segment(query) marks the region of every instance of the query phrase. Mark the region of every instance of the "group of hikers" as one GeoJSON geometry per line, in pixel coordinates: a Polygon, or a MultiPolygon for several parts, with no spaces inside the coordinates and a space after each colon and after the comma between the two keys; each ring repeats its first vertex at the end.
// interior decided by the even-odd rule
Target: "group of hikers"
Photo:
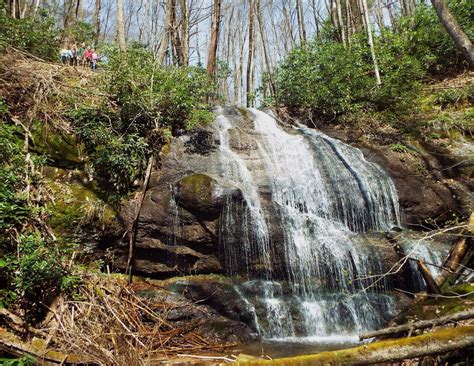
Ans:
{"type": "Polygon", "coordinates": [[[94,48],[87,46],[83,43],[78,47],[74,44],[70,49],[65,46],[60,52],[60,59],[62,64],[65,65],[78,66],[89,67],[93,70],[97,70],[97,64],[99,60],[105,61],[107,60],[101,60],[105,57],[99,57],[94,48]]]}

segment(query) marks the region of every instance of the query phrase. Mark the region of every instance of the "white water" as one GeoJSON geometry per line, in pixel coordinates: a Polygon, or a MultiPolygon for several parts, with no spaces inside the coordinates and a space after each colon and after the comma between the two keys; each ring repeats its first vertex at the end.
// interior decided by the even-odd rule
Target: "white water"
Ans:
{"type": "Polygon", "coordinates": [[[248,167],[248,162],[231,149],[228,136],[233,124],[224,116],[218,116],[217,121],[223,170],[223,176],[239,183],[245,203],[240,206],[230,201],[223,215],[224,226],[221,234],[229,274],[239,274],[253,278],[256,272],[251,266],[260,263],[260,279],[245,282],[240,289],[254,308],[259,330],[265,338],[292,339],[298,336],[316,340],[326,336],[347,338],[359,332],[376,327],[393,311],[393,300],[383,292],[387,285],[383,280],[372,286],[371,276],[382,272],[381,260],[377,252],[356,239],[355,233],[387,230],[400,224],[398,201],[394,185],[380,167],[365,160],[360,151],[316,131],[303,128],[289,131],[282,129],[270,115],[254,109],[250,109],[254,116],[254,128],[258,135],[259,154],[264,163],[272,200],[279,217],[283,238],[274,242],[270,238],[269,231],[258,188],[248,167]],[[271,267],[283,262],[282,274],[277,277],[271,267]],[[240,245],[226,241],[228,237],[240,238],[240,245]],[[285,257],[277,259],[271,256],[282,251],[285,257]],[[244,267],[237,264],[245,262],[244,267]]]}
{"type": "MultiPolygon", "coordinates": [[[[246,213],[243,220],[240,222],[242,229],[245,233],[242,237],[242,251],[243,257],[231,258],[236,256],[232,253],[228,256],[230,268],[235,268],[239,265],[232,263],[234,258],[238,261],[245,261],[245,265],[248,269],[250,262],[257,258],[263,261],[268,268],[270,262],[269,245],[269,236],[267,227],[255,184],[251,175],[243,159],[230,148],[229,143],[229,130],[232,127],[230,122],[224,115],[219,115],[216,119],[220,143],[222,176],[233,182],[238,184],[244,196],[246,213]],[[252,245],[252,241],[255,241],[254,245],[252,245]]],[[[232,225],[238,225],[232,216],[232,205],[230,201],[224,215],[228,215],[225,221],[232,225]]],[[[225,238],[227,234],[225,232],[223,236],[225,238]]]]}

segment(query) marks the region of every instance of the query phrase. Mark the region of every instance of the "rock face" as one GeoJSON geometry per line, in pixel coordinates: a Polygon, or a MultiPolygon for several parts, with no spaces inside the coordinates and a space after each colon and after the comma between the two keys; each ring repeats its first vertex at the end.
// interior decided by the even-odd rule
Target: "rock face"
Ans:
{"type": "Polygon", "coordinates": [[[166,306],[164,313],[166,321],[178,328],[191,329],[202,337],[224,343],[246,343],[260,339],[255,329],[247,325],[248,321],[244,315],[249,311],[229,282],[226,278],[214,276],[190,276],[164,281],[151,280],[135,282],[134,286],[138,295],[146,299],[154,298],[166,306]]]}
{"type": "Polygon", "coordinates": [[[451,148],[441,147],[437,141],[433,142],[421,141],[405,142],[400,150],[393,147],[389,142],[398,141],[399,135],[379,136],[379,143],[364,140],[362,135],[356,134],[333,127],[322,130],[328,135],[360,148],[367,160],[377,163],[389,174],[396,186],[400,205],[404,218],[404,224],[415,229],[438,228],[454,218],[467,218],[474,207],[473,178],[472,166],[474,162],[472,152],[473,144],[466,141],[462,143],[451,141],[451,148]]]}
{"type": "MultiPolygon", "coordinates": [[[[257,130],[248,112],[226,107],[215,124],[176,139],[163,150],[159,165],[154,168],[144,200],[138,225],[134,264],[134,273],[162,279],[178,276],[220,274],[240,275],[241,279],[195,281],[190,279],[174,281],[167,289],[180,294],[190,301],[200,303],[212,309],[214,325],[209,328],[210,334],[227,339],[237,332],[250,336],[255,331],[268,337],[306,334],[323,323],[331,324],[332,319],[318,319],[326,311],[352,320],[352,329],[374,325],[378,316],[372,311],[373,320],[365,322],[361,304],[371,305],[378,312],[389,315],[395,301],[384,295],[394,287],[405,288],[411,269],[407,266],[374,287],[366,298],[342,300],[347,294],[339,288],[357,291],[366,285],[356,276],[365,273],[388,273],[404,252],[396,249],[397,240],[382,233],[398,223],[395,188],[384,172],[373,164],[367,163],[361,153],[339,142],[303,128],[298,130],[278,128],[291,145],[290,158],[284,161],[286,170],[277,172],[281,164],[274,164],[275,172],[269,170],[272,150],[265,129],[257,130]],[[296,222],[307,237],[316,240],[307,242],[311,247],[306,256],[310,268],[320,258],[325,260],[320,273],[303,276],[306,268],[287,270],[301,262],[298,252],[288,253],[288,225],[282,218],[291,218],[286,199],[296,201],[294,216],[304,221],[296,222]],[[308,156],[294,141],[300,141],[315,152],[311,165],[290,162],[308,156]],[[283,324],[271,324],[273,320],[288,313],[291,309],[292,329],[284,329],[283,324]],[[326,198],[331,205],[321,206],[335,213],[314,215],[314,208],[326,198]],[[300,274],[305,278],[304,291],[299,292],[294,281],[300,274]],[[324,222],[334,231],[321,231],[313,222],[324,222]],[[321,180],[314,179],[311,172],[320,169],[321,180]],[[274,182],[281,177],[287,180],[280,181],[277,192],[274,182]],[[300,184],[301,177],[306,177],[310,184],[300,184]],[[347,229],[336,227],[338,222],[344,222],[347,229]],[[377,216],[369,216],[377,204],[377,216]],[[332,243],[326,253],[321,250],[328,243],[332,243]],[[326,310],[314,310],[323,303],[326,310]],[[313,261],[312,251],[320,251],[313,261]],[[309,311],[316,313],[314,319],[308,316],[309,311]],[[264,225],[259,221],[264,211],[264,225]],[[338,263],[340,258],[348,258],[345,262],[338,263]],[[350,300],[354,303],[339,306],[350,300]],[[300,167],[307,174],[299,174],[300,167]]],[[[403,155],[388,148],[365,144],[362,151],[367,159],[384,167],[394,181],[408,225],[424,224],[428,220],[457,212],[459,204],[450,188],[421,163],[424,159],[411,154],[403,155]]],[[[128,247],[124,240],[115,255],[114,266],[125,270],[128,247]]],[[[123,208],[122,216],[128,228],[134,215],[136,200],[132,199],[123,208]]],[[[286,145],[279,142],[279,150],[283,155],[274,154],[273,160],[286,159],[286,145]]],[[[176,319],[189,316],[177,313],[176,319]]]]}
{"type": "MultiPolygon", "coordinates": [[[[222,178],[219,171],[218,140],[213,129],[209,127],[176,139],[166,148],[161,160],[161,165],[153,171],[142,209],[137,234],[135,261],[135,270],[141,273],[158,277],[169,277],[174,275],[187,274],[218,273],[222,272],[222,265],[219,259],[219,218],[225,203],[229,200],[239,202],[242,198],[242,192],[235,184],[222,178]]],[[[126,206],[124,212],[125,221],[129,223],[135,209],[135,201],[131,200],[126,206]]],[[[114,264],[120,268],[125,268],[126,259],[121,255],[114,264]]]]}
{"type": "MultiPolygon", "coordinates": [[[[221,152],[223,137],[212,125],[176,139],[164,149],[160,163],[153,171],[142,209],[137,234],[134,269],[140,273],[163,278],[186,274],[222,273],[228,264],[223,261],[219,238],[219,231],[224,221],[222,217],[224,207],[230,203],[234,205],[244,205],[243,192],[246,188],[229,178],[228,172],[235,168],[230,161],[223,160],[221,152]]],[[[453,189],[427,168],[422,157],[413,154],[396,152],[387,147],[366,144],[361,147],[366,158],[384,167],[395,182],[406,225],[425,225],[432,219],[445,220],[460,212],[459,202],[453,189]]],[[[267,217],[267,225],[273,242],[282,241],[283,234],[279,218],[279,208],[274,205],[262,160],[258,153],[258,139],[247,111],[234,108],[227,108],[222,111],[232,123],[227,136],[229,148],[251,169],[263,209],[271,213],[267,217]]],[[[275,245],[271,256],[278,259],[272,269],[274,273],[283,272],[278,263],[284,260],[286,253],[280,252],[281,246],[275,245]]],[[[125,226],[129,225],[135,209],[135,200],[130,200],[125,207],[123,214],[125,226]]],[[[114,262],[117,267],[125,269],[126,255],[119,254],[114,262]]],[[[233,238],[239,241],[244,234],[239,227],[235,227],[233,238]]],[[[262,264],[253,263],[257,272],[262,264]]],[[[324,131],[330,135],[335,135],[334,131],[324,131]]],[[[126,246],[124,242],[122,252],[126,252],[126,246]]],[[[336,136],[343,139],[347,140],[347,136],[336,136]]]]}

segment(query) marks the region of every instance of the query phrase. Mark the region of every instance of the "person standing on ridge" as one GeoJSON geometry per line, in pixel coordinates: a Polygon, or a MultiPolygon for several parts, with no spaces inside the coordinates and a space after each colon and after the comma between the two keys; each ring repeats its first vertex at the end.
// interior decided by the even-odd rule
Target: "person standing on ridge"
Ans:
{"type": "Polygon", "coordinates": [[[84,53],[84,64],[87,66],[91,66],[92,54],[92,52],[89,46],[88,46],[84,53]]]}
{"type": "Polygon", "coordinates": [[[71,66],[77,66],[78,62],[78,53],[77,46],[75,45],[73,45],[71,49],[71,66]]]}
{"type": "Polygon", "coordinates": [[[91,57],[91,68],[94,72],[96,70],[97,66],[98,56],[94,49],[92,49],[91,52],[92,52],[91,57]]]}
{"type": "Polygon", "coordinates": [[[69,61],[69,51],[65,45],[61,50],[60,53],[60,58],[61,62],[63,65],[67,65],[69,61]]]}
{"type": "Polygon", "coordinates": [[[82,43],[78,49],[77,52],[77,57],[78,63],[80,66],[84,66],[85,64],[84,56],[85,50],[85,43],[82,43]]]}

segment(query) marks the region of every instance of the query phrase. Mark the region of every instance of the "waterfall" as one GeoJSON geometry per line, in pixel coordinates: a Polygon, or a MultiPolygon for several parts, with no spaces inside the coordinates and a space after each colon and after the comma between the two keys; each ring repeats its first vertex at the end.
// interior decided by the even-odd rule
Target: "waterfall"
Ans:
{"type": "Polygon", "coordinates": [[[244,198],[244,203],[229,202],[221,218],[221,236],[224,260],[229,275],[238,274],[248,279],[239,286],[239,290],[253,306],[260,331],[265,338],[324,337],[339,335],[348,336],[377,326],[393,312],[393,301],[384,291],[390,286],[387,279],[375,276],[383,272],[381,259],[376,250],[364,244],[357,234],[374,231],[385,231],[400,224],[398,201],[394,183],[378,165],[366,161],[359,150],[327,136],[320,132],[306,128],[281,128],[273,117],[255,109],[250,109],[254,122],[253,131],[259,157],[262,161],[267,182],[265,187],[258,186],[248,159],[233,151],[229,142],[229,132],[233,127],[231,121],[224,115],[218,116],[217,120],[223,176],[238,182],[244,198]],[[278,220],[277,226],[282,233],[281,238],[272,238],[268,226],[269,219],[278,220]],[[262,189],[267,189],[271,196],[272,213],[262,202],[262,189]]]}
{"type": "MultiPolygon", "coordinates": [[[[250,264],[257,258],[261,259],[267,269],[270,263],[269,244],[269,237],[268,230],[254,181],[243,159],[230,148],[229,143],[229,131],[232,126],[229,120],[223,114],[216,117],[216,124],[218,129],[221,164],[222,170],[220,175],[227,179],[239,184],[239,187],[243,194],[245,202],[244,212],[241,220],[236,221],[233,215],[235,210],[232,201],[229,201],[223,213],[223,219],[229,227],[220,236],[223,240],[232,235],[228,232],[230,227],[243,231],[232,236],[240,236],[242,239],[239,256],[232,253],[223,257],[227,259],[226,264],[229,274],[234,275],[238,273],[239,268],[245,267],[247,272],[250,272],[250,264]]],[[[224,245],[224,248],[229,248],[229,246],[224,245]]]]}

